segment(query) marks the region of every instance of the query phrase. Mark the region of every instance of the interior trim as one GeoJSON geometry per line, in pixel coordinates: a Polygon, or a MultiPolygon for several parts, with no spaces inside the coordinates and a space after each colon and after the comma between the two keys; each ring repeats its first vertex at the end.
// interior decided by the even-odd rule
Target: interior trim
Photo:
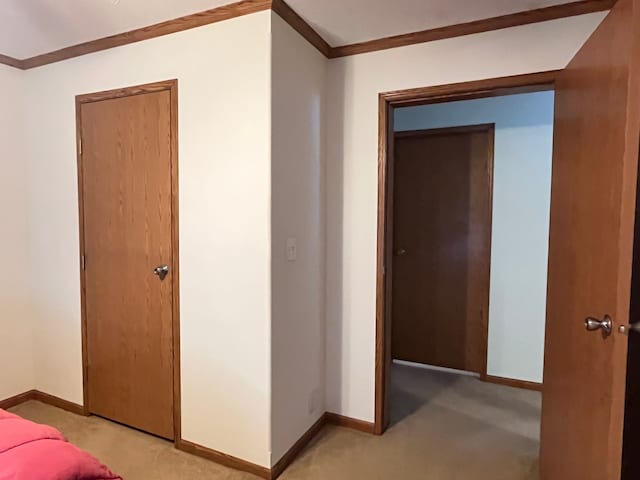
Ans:
{"type": "Polygon", "coordinates": [[[34,397],[36,390],[29,390],[31,391],[24,392],[2,400],[0,402],[0,409],[7,410],[11,408],[26,402],[34,399],[34,397]]]}
{"type": "Polygon", "coordinates": [[[242,0],[242,1],[145,27],[72,46],[19,61],[19,67],[26,70],[101,51],[195,28],[266,10],[271,9],[271,0],[242,0]]]}
{"type": "Polygon", "coordinates": [[[250,473],[267,480],[271,480],[271,471],[270,469],[238,458],[179,438],[175,445],[177,449],[196,456],[201,457],[227,467],[237,470],[250,473]]]}
{"type": "Polygon", "coordinates": [[[88,416],[89,414],[85,406],[74,403],[52,395],[36,390],[34,390],[31,399],[41,402],[48,405],[53,406],[72,413],[83,416],[88,416]]]}
{"type": "Polygon", "coordinates": [[[374,434],[374,424],[372,423],[332,413],[326,412],[314,423],[271,469],[255,464],[182,439],[176,441],[176,448],[180,450],[209,460],[234,469],[254,474],[267,480],[274,480],[280,477],[286,470],[314,440],[327,424],[355,430],[369,434],[374,434]]]}
{"type": "Polygon", "coordinates": [[[569,3],[485,19],[459,24],[378,39],[359,43],[331,48],[330,58],[336,58],[361,54],[417,44],[514,27],[585,14],[608,10],[612,8],[617,0],[583,0],[569,3]]]}
{"type": "Polygon", "coordinates": [[[0,64],[20,69],[23,69],[22,65],[22,61],[5,55],[0,54],[0,64]]]}
{"type": "Polygon", "coordinates": [[[350,429],[358,431],[369,434],[374,434],[374,425],[373,423],[341,415],[334,413],[326,413],[326,420],[328,424],[336,426],[350,429]]]}
{"type": "Polygon", "coordinates": [[[610,10],[617,0],[581,0],[570,3],[444,27],[335,47],[331,47],[326,40],[283,0],[243,0],[236,3],[208,10],[138,29],[87,42],[25,59],[17,59],[0,54],[0,64],[26,70],[101,51],[142,41],[270,9],[276,13],[327,58],[337,58],[467,35],[602,11],[610,10]]]}
{"type": "Polygon", "coordinates": [[[522,380],[510,379],[502,377],[487,375],[482,375],[480,378],[481,381],[488,383],[529,390],[537,391],[541,392],[543,388],[543,384],[541,383],[531,382],[522,380]]]}
{"type": "Polygon", "coordinates": [[[299,456],[316,437],[326,425],[332,425],[351,429],[370,434],[374,434],[374,425],[375,424],[333,413],[326,412],[317,420],[275,465],[271,468],[271,480],[277,479],[299,456]]]}
{"type": "MultiPolygon", "coordinates": [[[[227,467],[237,470],[251,473],[267,480],[275,480],[288,468],[317,436],[327,424],[356,430],[361,432],[373,434],[374,424],[360,420],[332,413],[326,412],[314,423],[271,469],[241,459],[182,439],[178,437],[175,443],[175,448],[184,452],[201,457],[227,467]]],[[[35,390],[31,390],[0,401],[0,408],[5,410],[14,407],[31,400],[35,400],[82,416],[89,416],[90,414],[84,406],[35,390]]]]}
{"type": "Polygon", "coordinates": [[[389,372],[392,360],[391,355],[391,274],[390,276],[392,226],[388,221],[388,213],[393,204],[389,189],[389,174],[393,165],[394,109],[400,107],[488,97],[510,94],[550,90],[554,89],[556,79],[560,70],[534,73],[429,87],[386,92],[379,95],[378,197],[377,216],[378,220],[377,237],[376,300],[375,389],[375,411],[374,434],[381,435],[385,432],[389,422],[389,372]]]}
{"type": "Polygon", "coordinates": [[[273,480],[277,479],[296,459],[314,439],[327,424],[327,412],[321,416],[279,460],[275,464],[271,469],[271,474],[270,479],[273,480]]]}
{"type": "Polygon", "coordinates": [[[83,406],[46,393],[34,389],[14,396],[4,400],[0,401],[0,408],[5,410],[19,405],[28,401],[38,401],[45,404],[56,407],[75,414],[83,416],[89,415],[83,406]]]}
{"type": "Polygon", "coordinates": [[[276,13],[295,30],[307,40],[312,45],[328,59],[331,55],[332,47],[297,13],[283,0],[272,0],[271,8],[276,13]]]}
{"type": "Polygon", "coordinates": [[[531,93],[539,91],[548,91],[562,69],[541,72],[479,80],[419,88],[400,90],[382,93],[380,97],[395,108],[420,105],[481,98],[485,98],[513,94],[531,93]]]}

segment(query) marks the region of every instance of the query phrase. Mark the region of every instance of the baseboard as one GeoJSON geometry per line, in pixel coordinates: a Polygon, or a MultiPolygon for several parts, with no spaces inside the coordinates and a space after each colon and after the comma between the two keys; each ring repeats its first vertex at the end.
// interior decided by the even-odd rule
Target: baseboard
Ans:
{"type": "Polygon", "coordinates": [[[426,370],[465,376],[479,377],[481,375],[479,373],[454,369],[450,368],[423,364],[407,361],[394,359],[392,363],[399,365],[404,366],[426,370]]]}
{"type": "Polygon", "coordinates": [[[374,434],[374,424],[333,413],[327,412],[317,420],[275,465],[270,469],[236,458],[184,440],[177,440],[176,448],[186,452],[215,462],[234,469],[248,472],[268,480],[275,480],[286,471],[286,470],[321,431],[328,424],[351,429],[370,434],[374,434]]]}
{"type": "Polygon", "coordinates": [[[44,403],[78,415],[87,416],[88,414],[84,407],[80,405],[46,393],[36,390],[31,390],[5,400],[0,401],[0,408],[5,409],[11,408],[32,400],[44,403]]]}
{"type": "MultiPolygon", "coordinates": [[[[319,418],[271,469],[249,462],[179,438],[175,443],[176,449],[198,456],[233,469],[250,473],[267,480],[275,480],[285,471],[320,432],[324,426],[328,424],[351,429],[370,434],[374,434],[374,424],[337,414],[327,412],[319,418]]],[[[39,401],[75,414],[85,416],[90,415],[83,406],[37,390],[31,390],[0,401],[0,408],[4,410],[14,407],[31,400],[39,401]]]]}
{"type": "Polygon", "coordinates": [[[327,423],[327,415],[326,413],[321,416],[285,454],[271,469],[271,480],[277,479],[295,460],[324,427],[327,423]]]}
{"type": "Polygon", "coordinates": [[[34,399],[35,390],[31,390],[26,392],[25,392],[3,400],[0,400],[0,409],[6,410],[13,407],[17,406],[30,400],[34,399]]]}
{"type": "Polygon", "coordinates": [[[543,384],[539,383],[520,380],[511,379],[500,377],[487,375],[485,376],[481,376],[481,380],[485,382],[495,384],[507,386],[517,388],[530,390],[542,392],[543,384]]]}
{"type": "Polygon", "coordinates": [[[88,416],[89,414],[85,407],[81,405],[71,402],[49,394],[35,390],[34,389],[32,399],[61,409],[78,415],[84,416],[88,416]]]}
{"type": "Polygon", "coordinates": [[[236,470],[247,472],[258,476],[267,480],[271,480],[271,470],[267,468],[214,450],[180,439],[176,441],[175,446],[178,450],[207,459],[214,462],[236,470]]]}
{"type": "Polygon", "coordinates": [[[348,417],[333,413],[325,413],[327,423],[333,425],[351,429],[370,434],[375,434],[375,425],[372,423],[348,417]]]}

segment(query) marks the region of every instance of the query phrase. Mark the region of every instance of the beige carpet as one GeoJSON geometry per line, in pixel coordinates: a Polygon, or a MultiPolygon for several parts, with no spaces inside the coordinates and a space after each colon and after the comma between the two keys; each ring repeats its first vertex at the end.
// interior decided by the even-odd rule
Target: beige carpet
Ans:
{"type": "MultiPolygon", "coordinates": [[[[540,393],[481,383],[477,379],[395,365],[393,372],[393,427],[381,438],[339,428],[327,427],[310,447],[281,478],[289,480],[538,480],[537,461],[539,437],[540,393]]],[[[15,413],[37,422],[53,425],[62,431],[71,441],[95,455],[127,480],[224,480],[256,479],[251,475],[237,472],[196,457],[175,450],[170,443],[95,417],[80,417],[37,402],[28,402],[11,410],[15,413]]]]}

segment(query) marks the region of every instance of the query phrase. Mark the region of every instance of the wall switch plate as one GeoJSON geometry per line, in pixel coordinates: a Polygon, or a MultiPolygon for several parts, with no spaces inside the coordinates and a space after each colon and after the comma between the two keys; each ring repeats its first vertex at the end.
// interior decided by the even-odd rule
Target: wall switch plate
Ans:
{"type": "Polygon", "coordinates": [[[291,262],[295,262],[297,259],[297,239],[295,238],[288,238],[286,244],[286,256],[288,261],[291,262]]]}

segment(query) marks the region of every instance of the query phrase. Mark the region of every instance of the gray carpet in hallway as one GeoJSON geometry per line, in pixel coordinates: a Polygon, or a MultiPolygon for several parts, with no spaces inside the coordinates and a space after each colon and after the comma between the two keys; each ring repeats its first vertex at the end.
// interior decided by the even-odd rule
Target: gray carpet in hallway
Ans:
{"type": "MultiPolygon", "coordinates": [[[[392,376],[393,392],[392,400],[393,426],[383,437],[375,437],[336,427],[327,427],[281,478],[289,480],[538,480],[537,462],[541,397],[539,393],[483,383],[474,378],[395,365],[392,376]]],[[[231,480],[256,479],[252,475],[240,473],[176,450],[170,443],[96,417],[80,417],[37,402],[28,402],[10,410],[32,421],[52,425],[59,429],[74,443],[90,452],[127,480],[231,480]]]]}

